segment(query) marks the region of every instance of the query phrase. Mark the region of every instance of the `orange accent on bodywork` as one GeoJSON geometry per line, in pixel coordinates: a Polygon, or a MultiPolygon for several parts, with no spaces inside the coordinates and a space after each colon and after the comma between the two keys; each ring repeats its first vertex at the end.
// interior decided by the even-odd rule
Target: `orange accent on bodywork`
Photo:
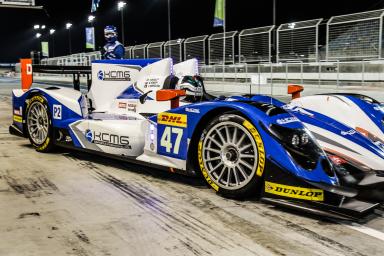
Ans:
{"type": "Polygon", "coordinates": [[[299,85],[297,85],[289,84],[288,87],[288,94],[291,94],[292,95],[292,99],[296,99],[301,97],[301,92],[305,91],[304,90],[304,87],[299,85]]]}
{"type": "Polygon", "coordinates": [[[22,89],[25,91],[30,89],[32,85],[33,81],[33,76],[32,59],[22,59],[20,60],[21,68],[21,79],[22,89]]]}
{"type": "Polygon", "coordinates": [[[354,129],[366,137],[369,138],[370,133],[366,130],[362,128],[358,127],[357,127],[354,129]]]}
{"type": "Polygon", "coordinates": [[[334,150],[327,148],[323,148],[326,153],[334,154],[335,155],[344,158],[344,159],[353,163],[362,167],[363,169],[364,167],[367,172],[370,168],[368,167],[363,163],[347,155],[341,153],[335,150],[334,150]]]}

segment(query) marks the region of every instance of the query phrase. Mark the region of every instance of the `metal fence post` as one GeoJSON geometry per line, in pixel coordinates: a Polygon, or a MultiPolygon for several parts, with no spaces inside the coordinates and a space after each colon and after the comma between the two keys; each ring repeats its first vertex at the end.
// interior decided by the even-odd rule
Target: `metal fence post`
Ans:
{"type": "Polygon", "coordinates": [[[340,74],[340,63],[341,62],[337,61],[337,87],[341,86],[340,85],[340,76],[339,78],[340,74]]]}
{"type": "Polygon", "coordinates": [[[362,86],[364,86],[365,82],[365,62],[366,61],[362,60],[362,86]]]}
{"type": "Polygon", "coordinates": [[[321,83],[321,62],[319,62],[319,71],[318,78],[319,76],[318,83],[320,89],[321,83]]]}
{"type": "Polygon", "coordinates": [[[303,85],[304,84],[303,73],[303,64],[301,61],[300,66],[301,80],[301,84],[303,85]]]}
{"type": "Polygon", "coordinates": [[[270,65],[271,69],[270,67],[271,75],[271,96],[273,96],[273,67],[272,62],[270,65]]]}
{"type": "Polygon", "coordinates": [[[285,73],[286,80],[286,84],[288,84],[288,63],[285,63],[285,68],[286,66],[285,70],[286,74],[285,73]]]}
{"type": "Polygon", "coordinates": [[[260,65],[262,64],[258,64],[258,92],[260,95],[261,91],[261,74],[260,65]]]}
{"type": "Polygon", "coordinates": [[[382,56],[382,49],[383,45],[382,44],[383,28],[383,19],[384,11],[380,17],[380,22],[379,37],[379,45],[378,50],[379,48],[379,54],[378,58],[380,59],[382,56]]]}

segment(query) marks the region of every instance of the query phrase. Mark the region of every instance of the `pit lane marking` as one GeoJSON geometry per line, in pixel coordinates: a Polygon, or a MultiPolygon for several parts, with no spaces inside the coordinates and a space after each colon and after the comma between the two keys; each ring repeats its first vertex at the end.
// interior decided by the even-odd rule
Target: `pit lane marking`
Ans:
{"type": "Polygon", "coordinates": [[[370,228],[366,226],[361,225],[357,223],[353,223],[337,222],[340,224],[353,230],[358,231],[362,233],[380,240],[384,241],[384,233],[380,231],[370,228]]]}

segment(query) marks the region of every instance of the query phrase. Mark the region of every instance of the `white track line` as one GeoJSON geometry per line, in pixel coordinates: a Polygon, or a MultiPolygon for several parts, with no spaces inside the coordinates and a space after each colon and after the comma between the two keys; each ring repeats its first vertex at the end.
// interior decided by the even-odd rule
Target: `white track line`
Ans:
{"type": "Polygon", "coordinates": [[[345,222],[338,222],[341,224],[349,228],[360,232],[375,238],[380,240],[384,241],[384,233],[380,231],[364,226],[361,225],[357,223],[346,224],[345,222]]]}

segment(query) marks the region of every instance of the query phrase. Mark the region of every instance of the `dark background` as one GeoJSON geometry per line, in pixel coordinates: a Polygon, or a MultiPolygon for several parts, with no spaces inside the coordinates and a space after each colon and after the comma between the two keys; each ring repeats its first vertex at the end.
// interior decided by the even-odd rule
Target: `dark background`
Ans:
{"type": "MultiPolygon", "coordinates": [[[[0,44],[0,63],[9,62],[17,62],[19,58],[30,57],[30,50],[40,50],[40,40],[51,40],[51,56],[53,43],[51,38],[47,35],[50,28],[56,28],[54,51],[55,56],[67,55],[69,51],[68,42],[68,31],[64,28],[67,22],[74,23],[71,32],[73,53],[85,52],[85,28],[88,24],[87,20],[91,6],[91,0],[36,0],[36,5],[43,5],[45,10],[32,10],[0,8],[1,39],[0,44]],[[47,24],[47,29],[43,32],[44,36],[40,39],[35,38],[36,31],[32,29],[34,24],[47,24]]],[[[125,29],[126,45],[164,41],[168,40],[167,5],[167,0],[126,0],[127,4],[125,12],[125,29]]],[[[312,0],[277,0],[277,24],[317,18],[330,18],[331,16],[384,8],[384,0],[324,0],[320,1],[312,0]]],[[[172,38],[183,38],[200,35],[222,32],[222,28],[212,28],[213,21],[215,0],[171,0],[172,12],[172,38]]],[[[227,31],[270,25],[272,24],[272,0],[227,0],[227,31]]],[[[96,28],[97,48],[103,44],[103,29],[105,25],[114,24],[120,29],[120,14],[117,10],[117,0],[101,0],[101,5],[96,14],[97,18],[94,24],[96,28]]]]}

